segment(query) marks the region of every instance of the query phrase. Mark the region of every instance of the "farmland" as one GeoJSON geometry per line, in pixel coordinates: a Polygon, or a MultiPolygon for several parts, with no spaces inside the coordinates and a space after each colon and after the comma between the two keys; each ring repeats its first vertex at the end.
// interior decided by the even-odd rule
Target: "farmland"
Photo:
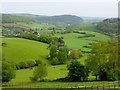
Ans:
{"type": "MultiPolygon", "coordinates": [[[[15,71],[16,76],[7,81],[9,85],[13,85],[16,87],[31,87],[29,86],[40,88],[67,88],[74,87],[76,88],[85,86],[88,87],[94,86],[93,87],[106,85],[104,86],[117,85],[118,83],[118,77],[116,73],[114,73],[113,64],[118,64],[115,62],[113,62],[113,58],[117,61],[117,57],[116,52],[118,51],[117,46],[117,42],[113,39],[116,42],[112,42],[112,36],[97,32],[97,28],[96,23],[94,23],[82,22],[75,25],[71,25],[66,22],[66,23],[63,28],[65,29],[57,29],[60,27],[57,27],[58,23],[54,24],[42,22],[34,21],[26,22],[16,21],[15,19],[15,25],[19,24],[19,25],[27,27],[34,29],[30,31],[19,28],[14,28],[14,26],[11,28],[5,28],[4,26],[4,35],[0,39],[2,39],[2,42],[0,47],[2,48],[2,58],[6,65],[7,67],[7,63],[11,65],[11,66],[10,70],[12,67],[15,71]],[[42,64],[46,66],[47,70],[47,74],[43,78],[39,78],[38,76],[35,77],[35,75],[40,75],[45,72],[44,71],[45,67],[40,71],[41,67],[37,72],[36,69],[38,67],[42,64]],[[72,73],[69,71],[73,69],[72,73]],[[114,50],[114,52],[110,51],[114,50]],[[113,47],[114,45],[114,48],[110,48],[113,47]],[[35,61],[33,62],[30,61],[35,61]],[[75,67],[73,66],[76,65],[75,67]],[[22,84],[19,83],[24,83],[22,84]]],[[[116,67],[114,72],[119,72],[118,67],[116,67]]],[[[62,24],[65,23],[64,21],[62,24]]],[[[74,17],[76,16],[71,16],[74,17]]],[[[5,69],[7,68],[6,66],[5,69]]]]}
{"type": "Polygon", "coordinates": [[[21,61],[38,59],[45,60],[45,58],[48,54],[49,51],[47,49],[48,45],[43,43],[30,40],[23,39],[19,38],[3,38],[2,41],[7,44],[3,47],[3,58],[11,62],[17,63],[21,61]]]}
{"type": "Polygon", "coordinates": [[[90,50],[88,47],[87,49],[82,46],[86,46],[90,44],[90,43],[94,43],[100,41],[108,41],[109,40],[109,36],[104,35],[96,32],[86,31],[88,34],[92,34],[96,36],[95,37],[83,38],[79,38],[77,37],[82,36],[82,34],[78,34],[74,33],[66,34],[60,35],[62,34],[56,34],[57,37],[64,37],[64,40],[67,45],[69,48],[80,49],[84,51],[85,50],[86,51],[90,51],[90,50]]]}
{"type": "MultiPolygon", "coordinates": [[[[51,81],[49,80],[53,81],[51,80],[56,80],[58,78],[63,78],[67,76],[67,70],[66,65],[58,65],[54,66],[48,65],[48,76],[44,79],[51,81]]],[[[16,72],[16,76],[17,74],[16,78],[11,81],[11,83],[20,82],[30,82],[30,76],[31,78],[33,74],[33,70],[29,69],[24,69],[22,70],[17,70],[16,72]],[[19,74],[22,73],[22,76],[19,74]],[[22,79],[23,77],[24,79],[25,80],[22,79]]]]}
{"type": "Polygon", "coordinates": [[[36,29],[36,28],[39,29],[43,29],[54,28],[56,26],[51,24],[46,23],[34,22],[25,23],[23,22],[19,22],[18,24],[30,27],[36,29]]]}

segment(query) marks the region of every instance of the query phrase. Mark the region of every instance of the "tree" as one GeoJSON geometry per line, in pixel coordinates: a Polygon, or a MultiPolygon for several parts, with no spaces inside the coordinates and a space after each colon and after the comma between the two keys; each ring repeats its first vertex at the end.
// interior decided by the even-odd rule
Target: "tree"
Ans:
{"type": "Polygon", "coordinates": [[[71,65],[68,65],[68,69],[69,71],[68,76],[71,82],[72,81],[82,81],[86,80],[89,75],[89,70],[84,66],[77,61],[73,61],[69,64],[71,65]]]}
{"type": "Polygon", "coordinates": [[[12,79],[15,78],[15,74],[16,76],[15,72],[15,68],[9,63],[5,61],[3,61],[2,66],[2,82],[8,82],[12,79]]]}
{"type": "Polygon", "coordinates": [[[92,74],[96,76],[96,80],[97,80],[99,76],[99,80],[117,80],[117,74],[119,70],[118,67],[117,63],[118,61],[118,47],[117,42],[99,42],[101,43],[97,43],[93,45],[92,44],[92,49],[91,53],[92,52],[88,57],[86,60],[86,65],[90,70],[92,73],[92,74]]]}
{"type": "Polygon", "coordinates": [[[70,54],[70,58],[73,59],[77,59],[81,57],[82,55],[81,51],[79,50],[72,50],[70,54]]]}
{"type": "Polygon", "coordinates": [[[60,47],[58,54],[58,59],[60,64],[62,64],[66,63],[66,62],[68,58],[68,50],[66,46],[65,46],[61,48],[60,47]]]}
{"type": "Polygon", "coordinates": [[[50,50],[50,59],[56,58],[57,56],[57,47],[55,45],[51,45],[50,50]]]}
{"type": "Polygon", "coordinates": [[[45,76],[46,78],[47,74],[47,68],[45,64],[39,64],[39,66],[34,69],[33,76],[34,80],[43,80],[45,76]]]}

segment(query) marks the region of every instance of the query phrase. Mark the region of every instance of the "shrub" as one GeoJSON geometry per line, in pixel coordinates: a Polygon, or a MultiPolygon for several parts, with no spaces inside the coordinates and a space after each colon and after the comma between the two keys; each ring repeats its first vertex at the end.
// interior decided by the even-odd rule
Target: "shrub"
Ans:
{"type": "Polygon", "coordinates": [[[9,63],[5,61],[3,61],[2,66],[2,82],[7,82],[16,77],[14,76],[16,75],[15,72],[15,68],[13,68],[13,66],[9,63]]]}
{"type": "Polygon", "coordinates": [[[110,81],[114,81],[118,79],[118,74],[112,70],[109,70],[107,73],[107,80],[110,81]]]}
{"type": "Polygon", "coordinates": [[[38,80],[34,77],[30,77],[30,79],[33,83],[34,82],[38,80]]]}
{"type": "Polygon", "coordinates": [[[2,46],[6,46],[7,44],[4,42],[2,42],[2,46]]]}
{"type": "Polygon", "coordinates": [[[20,66],[18,62],[17,64],[15,64],[16,69],[19,70],[20,68],[20,66]]]}
{"type": "Polygon", "coordinates": [[[27,66],[28,68],[32,67],[36,65],[36,62],[33,60],[28,60],[30,61],[26,61],[27,66]]]}
{"type": "Polygon", "coordinates": [[[69,59],[80,59],[78,58],[82,57],[82,54],[80,50],[72,50],[69,57],[71,58],[69,59]]]}
{"type": "Polygon", "coordinates": [[[27,63],[25,62],[20,62],[19,65],[19,69],[23,69],[28,68],[27,63]]]}
{"type": "Polygon", "coordinates": [[[37,59],[34,61],[36,62],[35,66],[39,66],[37,65],[42,64],[42,61],[37,59]]]}
{"type": "Polygon", "coordinates": [[[45,64],[40,64],[39,66],[35,67],[33,74],[33,79],[36,80],[40,80],[40,81],[44,79],[45,76],[46,78],[47,74],[47,68],[45,64]]]}
{"type": "Polygon", "coordinates": [[[51,64],[54,65],[58,65],[59,63],[59,62],[58,58],[54,58],[51,60],[51,64]]]}

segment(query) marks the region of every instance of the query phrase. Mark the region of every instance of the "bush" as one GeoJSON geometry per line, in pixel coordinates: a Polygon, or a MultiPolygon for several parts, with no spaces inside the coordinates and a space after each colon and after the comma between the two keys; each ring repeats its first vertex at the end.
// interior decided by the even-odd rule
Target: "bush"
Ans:
{"type": "Polygon", "coordinates": [[[18,62],[17,64],[15,64],[16,69],[19,70],[20,68],[20,66],[18,62]]]}
{"type": "Polygon", "coordinates": [[[59,63],[59,62],[58,58],[54,58],[51,60],[51,64],[54,65],[58,65],[59,63]]]}
{"type": "Polygon", "coordinates": [[[37,65],[42,64],[42,61],[37,59],[34,61],[36,62],[35,66],[39,66],[37,65]]]}
{"type": "Polygon", "coordinates": [[[14,76],[16,75],[15,72],[15,68],[13,68],[13,66],[9,63],[5,61],[3,61],[2,66],[2,82],[7,82],[16,77],[14,76]]]}
{"type": "Polygon", "coordinates": [[[28,60],[30,61],[26,61],[27,66],[28,68],[32,67],[36,65],[36,62],[33,60],[28,60]]]}
{"type": "Polygon", "coordinates": [[[82,38],[89,37],[95,37],[95,35],[93,34],[86,34],[83,36],[78,36],[78,38],[82,38]]]}
{"type": "Polygon", "coordinates": [[[38,80],[34,77],[30,77],[30,79],[33,83],[34,82],[38,80]]]}
{"type": "MultiPolygon", "coordinates": [[[[39,66],[37,65],[35,60],[30,60],[28,61],[24,61],[20,62],[15,65],[17,70],[19,69],[23,69],[30,68],[35,66],[39,66]]],[[[39,62],[37,61],[37,63],[41,63],[39,62]]]]}
{"type": "Polygon", "coordinates": [[[35,67],[33,74],[33,78],[31,78],[37,81],[38,80],[40,80],[40,81],[44,79],[45,76],[46,78],[47,74],[47,68],[45,64],[40,64],[39,66],[35,67]]]}
{"type": "Polygon", "coordinates": [[[4,42],[2,42],[2,46],[6,46],[7,44],[4,42]]]}
{"type": "Polygon", "coordinates": [[[71,58],[69,59],[80,59],[78,58],[82,57],[82,54],[80,50],[72,50],[69,57],[71,58]]]}
{"type": "Polygon", "coordinates": [[[28,68],[27,63],[25,62],[20,62],[18,66],[19,66],[19,69],[23,69],[28,68]]]}
{"type": "Polygon", "coordinates": [[[111,70],[107,72],[107,80],[110,81],[114,81],[118,79],[118,74],[112,70],[111,70]]]}

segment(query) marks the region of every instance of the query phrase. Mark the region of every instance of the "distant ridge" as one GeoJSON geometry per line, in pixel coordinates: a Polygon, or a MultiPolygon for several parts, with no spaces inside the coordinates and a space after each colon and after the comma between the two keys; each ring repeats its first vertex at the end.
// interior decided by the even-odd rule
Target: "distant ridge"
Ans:
{"type": "Polygon", "coordinates": [[[34,20],[45,22],[51,23],[54,24],[73,24],[81,22],[83,19],[80,17],[73,15],[58,15],[54,16],[48,16],[40,17],[42,16],[34,17],[34,20]]]}

